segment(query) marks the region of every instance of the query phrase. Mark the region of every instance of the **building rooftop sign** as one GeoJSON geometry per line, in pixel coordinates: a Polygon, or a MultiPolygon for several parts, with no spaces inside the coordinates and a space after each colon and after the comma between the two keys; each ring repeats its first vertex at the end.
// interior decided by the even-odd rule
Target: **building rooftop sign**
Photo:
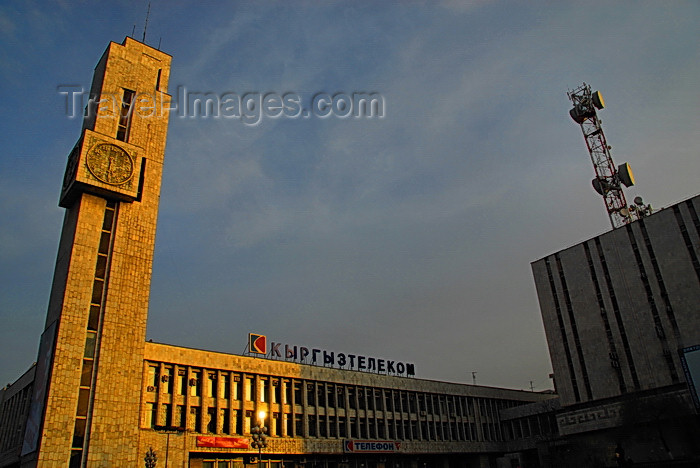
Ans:
{"type": "Polygon", "coordinates": [[[287,344],[271,341],[268,351],[266,335],[249,333],[248,350],[250,354],[262,355],[270,359],[291,361],[306,364],[375,373],[410,377],[415,375],[415,364],[355,354],[330,352],[322,349],[287,344]]]}

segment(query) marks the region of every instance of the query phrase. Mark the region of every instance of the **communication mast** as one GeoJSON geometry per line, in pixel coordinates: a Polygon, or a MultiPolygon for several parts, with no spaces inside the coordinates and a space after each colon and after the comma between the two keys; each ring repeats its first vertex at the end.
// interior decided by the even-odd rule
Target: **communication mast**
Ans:
{"type": "Polygon", "coordinates": [[[584,84],[567,94],[574,106],[569,113],[573,120],[581,126],[585,141],[593,164],[596,177],[592,181],[593,189],[602,196],[613,228],[620,227],[653,212],[650,204],[645,206],[641,197],[634,197],[635,205],[628,206],[622,186],[631,187],[634,183],[634,177],[628,162],[615,167],[610,151],[611,147],[607,143],[600,121],[596,111],[604,108],[604,102],[600,91],[592,92],[590,85],[584,84]]]}

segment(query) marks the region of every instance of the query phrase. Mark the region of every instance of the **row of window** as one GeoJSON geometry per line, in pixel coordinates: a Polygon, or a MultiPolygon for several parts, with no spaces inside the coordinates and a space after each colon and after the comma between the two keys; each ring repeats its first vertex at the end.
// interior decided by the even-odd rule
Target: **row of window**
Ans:
{"type": "Polygon", "coordinates": [[[148,367],[146,382],[147,392],[244,401],[257,401],[266,403],[346,409],[355,409],[410,413],[418,413],[422,416],[427,415],[474,416],[475,405],[479,406],[480,413],[494,419],[499,409],[515,406],[523,403],[517,401],[484,399],[461,396],[417,392],[340,384],[325,382],[278,378],[270,376],[213,371],[168,365],[159,366],[152,362],[148,367]]]}
{"type": "Polygon", "coordinates": [[[557,425],[554,414],[551,412],[549,413],[536,415],[502,422],[501,425],[503,429],[505,439],[510,440],[533,437],[547,437],[557,433],[557,425]]]}
{"type": "Polygon", "coordinates": [[[471,397],[315,381],[148,362],[145,377],[145,427],[164,426],[182,427],[200,433],[246,435],[255,424],[253,407],[267,409],[271,414],[267,423],[272,437],[363,438],[421,440],[502,440],[503,436],[499,423],[499,411],[525,402],[501,399],[471,397]],[[361,413],[354,410],[369,410],[374,412],[361,413]],[[346,410],[338,413],[330,410],[346,410]]]}
{"type": "Polygon", "coordinates": [[[98,330],[104,306],[104,295],[106,290],[108,275],[108,266],[111,255],[112,241],[115,228],[117,212],[117,204],[113,201],[107,201],[103,218],[93,280],[93,286],[86,327],[86,338],[83,356],[81,373],[78,391],[78,402],[75,415],[70,461],[69,466],[72,468],[80,466],[83,455],[87,424],[90,395],[93,384],[93,371],[98,339],[98,330]]]}
{"type": "MultiPolygon", "coordinates": [[[[26,420],[29,409],[32,393],[32,385],[28,385],[3,402],[0,408],[0,454],[21,445],[24,434],[20,429],[24,427],[22,422],[26,420]]],[[[0,397],[4,396],[0,392],[0,397]]]]}
{"type": "MultiPolygon", "coordinates": [[[[270,435],[274,437],[388,439],[446,441],[503,441],[503,435],[499,424],[494,422],[482,422],[478,431],[479,424],[473,422],[449,421],[435,421],[347,416],[287,414],[273,413],[270,423],[270,435]]],[[[207,408],[204,413],[201,407],[191,406],[188,411],[186,405],[160,404],[161,414],[157,413],[159,406],[155,403],[147,403],[145,426],[153,428],[159,426],[178,427],[198,433],[205,433],[229,435],[248,435],[252,427],[256,425],[254,411],[207,408]]]]}

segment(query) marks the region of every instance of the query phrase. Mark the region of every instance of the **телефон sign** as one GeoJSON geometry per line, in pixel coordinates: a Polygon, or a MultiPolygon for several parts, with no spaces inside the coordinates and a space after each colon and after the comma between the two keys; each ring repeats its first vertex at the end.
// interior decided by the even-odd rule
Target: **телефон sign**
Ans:
{"type": "Polygon", "coordinates": [[[344,449],[345,453],[394,453],[399,451],[401,443],[393,441],[369,440],[344,440],[344,449]]]}

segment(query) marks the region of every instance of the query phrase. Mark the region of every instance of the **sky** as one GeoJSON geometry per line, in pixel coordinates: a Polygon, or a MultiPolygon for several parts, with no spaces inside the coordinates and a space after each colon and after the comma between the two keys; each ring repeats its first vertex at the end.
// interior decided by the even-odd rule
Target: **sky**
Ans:
{"type": "MultiPolygon", "coordinates": [[[[552,389],[550,360],[529,263],[611,229],[602,199],[591,188],[593,169],[579,126],[570,119],[567,92],[586,82],[603,94],[607,107],[599,112],[615,163],[630,162],[638,184],[626,191],[629,200],[638,194],[658,209],[688,198],[700,192],[700,33],[700,3],[694,1],[544,2],[494,1],[393,2],[345,1],[187,2],[151,1],[145,42],[173,56],[169,89],[214,94],[293,93],[307,109],[318,94],[376,93],[383,100],[382,115],[343,116],[342,101],[328,114],[264,116],[257,123],[238,118],[170,115],[146,338],[158,342],[236,354],[244,353],[249,332],[264,334],[270,341],[413,363],[418,378],[537,390],[552,389]]],[[[148,2],[25,2],[0,4],[0,125],[3,144],[0,166],[0,387],[17,379],[35,360],[44,323],[64,209],[57,206],[67,156],[79,136],[81,119],[69,118],[62,86],[89,87],[94,67],[111,40],[120,43],[129,35],[142,41],[148,2]]]]}

